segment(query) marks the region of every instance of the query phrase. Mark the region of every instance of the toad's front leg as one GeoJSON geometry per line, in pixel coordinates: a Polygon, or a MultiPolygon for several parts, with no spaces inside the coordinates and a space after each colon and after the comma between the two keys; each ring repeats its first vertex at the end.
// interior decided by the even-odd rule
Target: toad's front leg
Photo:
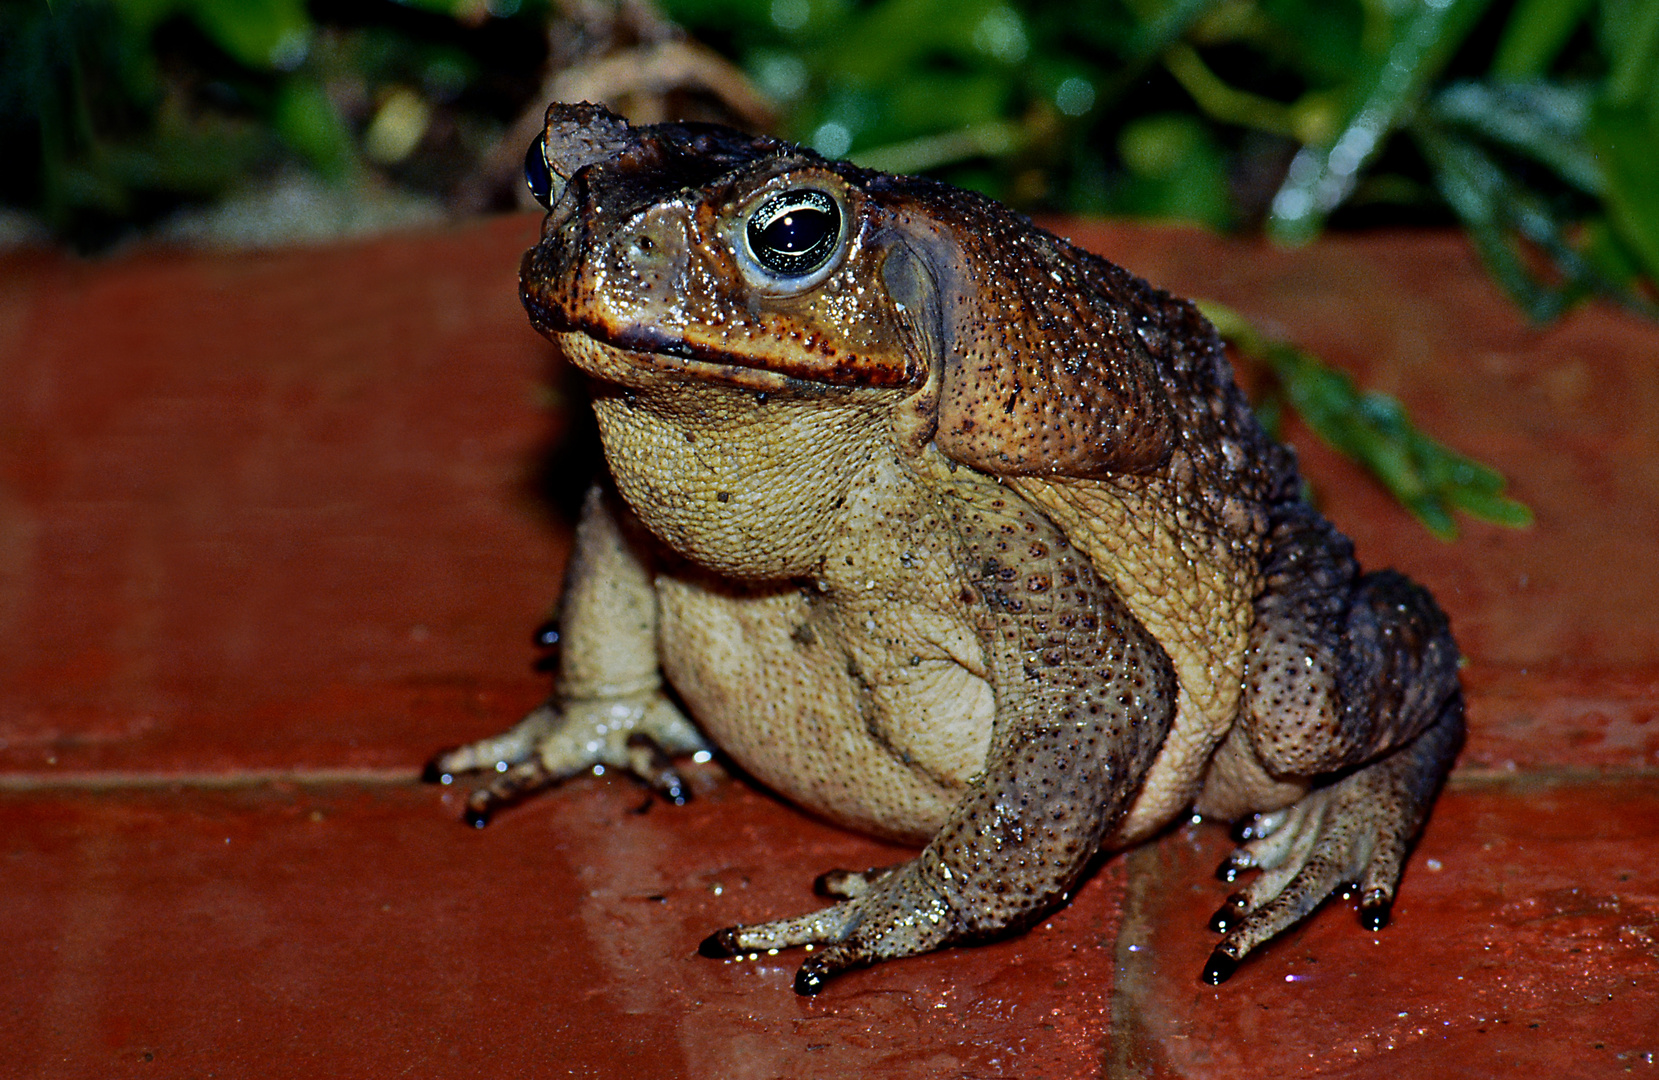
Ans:
{"type": "Polygon", "coordinates": [[[425,778],[446,784],[468,772],[484,772],[490,779],[468,797],[466,820],[481,827],[497,809],[599,764],[630,772],[676,803],[684,801],[686,789],[669,758],[708,748],[701,734],[663,692],[657,645],[657,600],[648,569],[614,499],[602,487],[593,488],[585,501],[560,611],[561,643],[557,689],[552,699],[506,732],[437,755],[427,764],[425,778]]]}
{"type": "Polygon", "coordinates": [[[1167,655],[1052,524],[1004,494],[992,493],[960,505],[955,516],[980,601],[997,714],[985,768],[919,857],[886,872],[843,877],[844,903],[796,918],[720,930],[703,943],[703,955],[720,956],[808,945],[818,948],[797,972],[796,992],[813,995],[832,975],[850,968],[1007,933],[1030,925],[1064,902],[1138,787],[1171,722],[1176,681],[1167,655]]]}

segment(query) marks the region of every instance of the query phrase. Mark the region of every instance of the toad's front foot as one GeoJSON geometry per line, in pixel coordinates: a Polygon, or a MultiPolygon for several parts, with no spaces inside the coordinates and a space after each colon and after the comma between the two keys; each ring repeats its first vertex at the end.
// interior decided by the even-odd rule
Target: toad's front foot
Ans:
{"type": "Polygon", "coordinates": [[[795,918],[723,929],[705,939],[698,950],[704,956],[720,958],[804,946],[815,951],[798,969],[793,988],[804,997],[819,993],[830,978],[844,971],[890,959],[920,954],[979,936],[952,908],[949,873],[930,852],[895,868],[854,875],[861,880],[853,899],[795,918]]]}
{"type": "Polygon", "coordinates": [[[677,806],[687,801],[691,790],[673,766],[672,758],[709,749],[699,731],[657,690],[542,705],[507,732],[434,755],[422,772],[423,781],[448,785],[469,772],[485,774],[489,780],[469,794],[463,818],[469,826],[484,827],[499,810],[598,765],[625,771],[677,806]]]}

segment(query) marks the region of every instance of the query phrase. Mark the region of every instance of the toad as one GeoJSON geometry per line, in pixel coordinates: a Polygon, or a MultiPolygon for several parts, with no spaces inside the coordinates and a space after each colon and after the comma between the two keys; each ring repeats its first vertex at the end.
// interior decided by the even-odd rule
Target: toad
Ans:
{"type": "Polygon", "coordinates": [[[870,172],[780,141],[695,123],[634,127],[601,107],[555,104],[526,162],[530,186],[549,214],[520,274],[530,321],[588,376],[608,470],[583,507],[559,617],[561,644],[554,698],[508,732],[436,756],[429,780],[485,772],[466,813],[478,825],[504,804],[599,765],[632,771],[676,801],[685,793],[672,759],[716,747],[762,783],[829,821],[921,847],[899,866],[824,874],[818,887],[837,902],[807,914],[716,931],[701,946],[706,956],[810,946],[794,986],[809,995],[845,969],[1016,932],[1063,905],[1096,855],[1139,843],[1187,813],[1243,823],[1220,877],[1253,875],[1211,921],[1221,937],[1200,977],[1219,984],[1250,954],[1341,889],[1357,887],[1362,925],[1385,926],[1405,858],[1463,737],[1457,647],[1432,596],[1398,572],[1361,573],[1349,541],[1303,500],[1293,454],[1264,435],[1232,377],[1220,340],[1196,309],[985,198],[931,180],[870,172]]]}

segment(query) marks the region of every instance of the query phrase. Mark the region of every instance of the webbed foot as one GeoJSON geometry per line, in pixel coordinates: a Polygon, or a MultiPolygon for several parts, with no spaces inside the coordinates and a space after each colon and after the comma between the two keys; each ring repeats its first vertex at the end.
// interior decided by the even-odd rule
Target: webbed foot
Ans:
{"type": "Polygon", "coordinates": [[[448,785],[466,774],[482,774],[488,781],[468,794],[463,820],[474,827],[483,828],[497,812],[539,791],[596,767],[615,768],[631,775],[671,803],[682,806],[690,797],[690,789],[673,765],[673,757],[703,751],[708,748],[699,731],[658,691],[543,705],[507,732],[434,755],[421,772],[423,781],[448,785]]]}
{"type": "Polygon", "coordinates": [[[701,956],[730,957],[803,946],[814,952],[798,969],[793,988],[805,997],[818,993],[832,977],[844,971],[886,960],[928,952],[974,936],[957,918],[949,903],[937,860],[928,853],[900,866],[862,872],[832,871],[819,879],[830,879],[829,889],[844,889],[852,898],[815,912],[783,920],[725,928],[707,937],[698,948],[701,956]]]}
{"type": "MultiPolygon", "coordinates": [[[[1458,744],[1461,725],[1443,722],[1429,728],[1410,744],[1323,787],[1314,789],[1287,810],[1256,816],[1241,833],[1246,839],[1219,867],[1216,875],[1230,882],[1249,869],[1260,875],[1234,893],[1210,921],[1210,929],[1224,934],[1200,976],[1212,986],[1228,979],[1248,952],[1297,923],[1336,892],[1358,890],[1360,924],[1369,931],[1387,926],[1404,862],[1458,744]]],[[[1453,700],[1446,708],[1461,710],[1461,700],[1453,700]]]]}

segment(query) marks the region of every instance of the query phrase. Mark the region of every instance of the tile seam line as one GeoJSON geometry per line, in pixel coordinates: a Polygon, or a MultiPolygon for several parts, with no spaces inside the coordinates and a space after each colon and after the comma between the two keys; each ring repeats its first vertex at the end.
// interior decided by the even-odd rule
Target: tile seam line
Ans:
{"type": "Polygon", "coordinates": [[[171,771],[96,771],[65,773],[0,773],[0,792],[32,792],[58,790],[149,789],[174,787],[212,789],[251,787],[282,783],[305,785],[337,785],[354,784],[385,786],[419,782],[419,771],[412,768],[388,769],[308,769],[260,769],[216,772],[175,770],[171,771]]]}
{"type": "Polygon", "coordinates": [[[1659,779],[1659,767],[1642,765],[1592,766],[1578,765],[1545,765],[1511,768],[1483,766],[1455,767],[1447,778],[1446,787],[1453,791],[1486,790],[1511,786],[1556,783],[1573,784],[1634,781],[1659,779]]]}

